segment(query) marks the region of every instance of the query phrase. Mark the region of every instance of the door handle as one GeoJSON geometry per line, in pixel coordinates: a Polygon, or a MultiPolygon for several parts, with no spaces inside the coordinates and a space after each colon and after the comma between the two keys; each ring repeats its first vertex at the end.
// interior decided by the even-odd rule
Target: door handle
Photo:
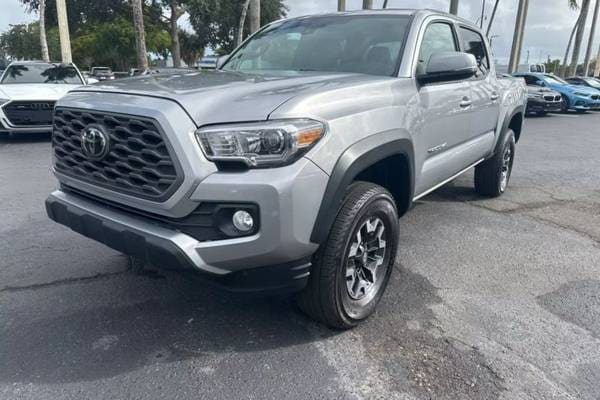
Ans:
{"type": "Polygon", "coordinates": [[[472,105],[472,101],[467,97],[463,97],[462,101],[460,103],[460,107],[463,108],[467,108],[471,106],[472,105]]]}
{"type": "Polygon", "coordinates": [[[497,101],[499,98],[499,94],[497,92],[493,92],[490,98],[492,102],[493,101],[497,101]]]}

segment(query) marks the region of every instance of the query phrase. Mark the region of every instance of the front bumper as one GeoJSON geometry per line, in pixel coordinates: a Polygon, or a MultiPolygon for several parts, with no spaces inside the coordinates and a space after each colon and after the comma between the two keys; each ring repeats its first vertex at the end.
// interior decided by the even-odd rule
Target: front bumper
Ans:
{"type": "Polygon", "coordinates": [[[287,262],[260,267],[249,268],[230,271],[210,265],[202,258],[202,248],[208,243],[202,243],[187,235],[155,224],[142,218],[137,218],[127,213],[112,209],[85,198],[58,190],[52,193],[46,201],[47,214],[53,220],[87,237],[100,242],[116,250],[162,268],[182,269],[196,272],[208,282],[231,291],[240,292],[285,293],[301,290],[307,283],[311,265],[309,257],[287,262]]]}
{"type": "Polygon", "coordinates": [[[15,133],[52,133],[52,125],[34,126],[16,126],[11,124],[0,108],[0,132],[15,133]]]}
{"type": "Polygon", "coordinates": [[[552,101],[552,102],[541,99],[528,99],[526,113],[549,112],[554,112],[562,110],[562,101],[552,101]]]}

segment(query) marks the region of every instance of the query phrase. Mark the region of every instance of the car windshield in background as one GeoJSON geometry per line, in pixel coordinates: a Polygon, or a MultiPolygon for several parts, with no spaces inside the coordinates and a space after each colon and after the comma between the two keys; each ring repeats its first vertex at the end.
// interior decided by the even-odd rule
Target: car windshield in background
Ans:
{"type": "Polygon", "coordinates": [[[313,71],[363,73],[372,75],[391,76],[396,73],[400,60],[400,54],[410,22],[410,17],[399,15],[356,15],[354,16],[327,16],[296,19],[274,24],[259,33],[234,54],[222,69],[230,71],[244,71],[256,73],[271,71],[313,71]]]}
{"type": "Polygon", "coordinates": [[[38,83],[53,84],[83,84],[81,79],[75,68],[69,66],[65,66],[46,64],[28,64],[24,65],[11,65],[6,71],[2,80],[1,84],[34,84],[38,83]]]}
{"type": "Polygon", "coordinates": [[[554,84],[564,84],[562,85],[569,84],[569,83],[565,81],[558,77],[551,75],[546,74],[545,77],[548,82],[554,84]]]}

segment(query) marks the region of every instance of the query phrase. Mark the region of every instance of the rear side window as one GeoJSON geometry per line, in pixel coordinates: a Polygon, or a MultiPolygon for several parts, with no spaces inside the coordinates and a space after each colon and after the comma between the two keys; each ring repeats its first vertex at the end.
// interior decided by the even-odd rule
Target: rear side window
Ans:
{"type": "Polygon", "coordinates": [[[478,62],[479,67],[481,74],[487,74],[490,68],[490,64],[483,37],[478,33],[470,29],[462,27],[460,29],[460,35],[462,44],[464,51],[475,56],[478,62]]]}
{"type": "Polygon", "coordinates": [[[433,54],[444,52],[453,52],[458,50],[452,26],[446,23],[431,23],[426,29],[423,38],[419,55],[419,63],[418,65],[419,73],[425,72],[427,64],[433,54]]]}

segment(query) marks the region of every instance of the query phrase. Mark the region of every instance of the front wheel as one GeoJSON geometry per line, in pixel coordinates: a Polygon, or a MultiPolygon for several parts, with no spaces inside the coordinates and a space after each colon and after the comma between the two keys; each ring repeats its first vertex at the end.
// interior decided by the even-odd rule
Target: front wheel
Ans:
{"type": "Polygon", "coordinates": [[[488,197],[499,197],[506,191],[511,176],[515,153],[515,135],[513,131],[509,130],[504,137],[502,145],[493,157],[478,165],[475,170],[475,190],[481,195],[488,197]]]}
{"type": "Polygon", "coordinates": [[[297,302],[301,310],[313,318],[333,328],[340,329],[348,329],[354,327],[373,313],[385,290],[392,272],[396,255],[399,232],[398,215],[394,199],[388,191],[380,186],[365,182],[357,182],[349,187],[341,207],[328,238],[314,257],[313,266],[307,287],[298,295],[297,302]]]}

